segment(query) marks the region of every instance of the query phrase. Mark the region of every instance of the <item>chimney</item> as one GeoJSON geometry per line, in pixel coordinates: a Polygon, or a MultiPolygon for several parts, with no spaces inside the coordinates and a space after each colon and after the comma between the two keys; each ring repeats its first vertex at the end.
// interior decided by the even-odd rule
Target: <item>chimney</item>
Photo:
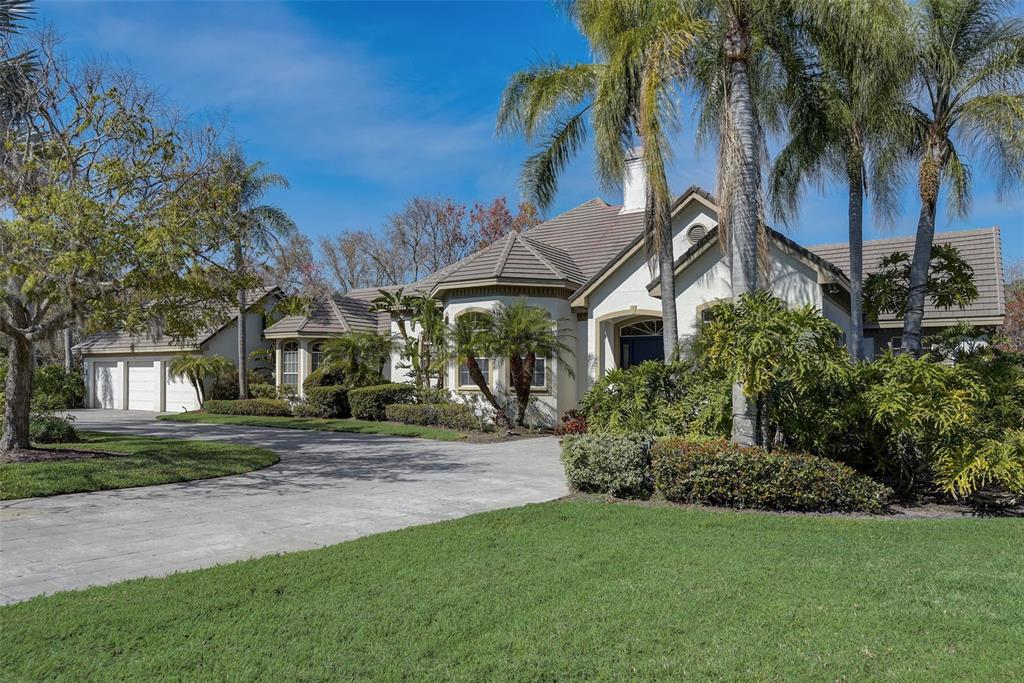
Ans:
{"type": "Polygon", "coordinates": [[[625,162],[625,168],[623,180],[623,205],[619,213],[627,213],[645,210],[646,198],[646,182],[643,158],[643,147],[636,147],[628,152],[625,162]]]}

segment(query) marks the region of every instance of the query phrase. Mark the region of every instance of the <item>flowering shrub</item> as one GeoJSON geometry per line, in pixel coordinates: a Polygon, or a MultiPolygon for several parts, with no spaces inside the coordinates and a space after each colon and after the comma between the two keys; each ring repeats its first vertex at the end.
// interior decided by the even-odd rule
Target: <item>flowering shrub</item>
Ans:
{"type": "Polygon", "coordinates": [[[569,410],[561,417],[561,422],[554,430],[556,435],[562,436],[587,433],[588,429],[586,417],[576,410],[569,410]]]}

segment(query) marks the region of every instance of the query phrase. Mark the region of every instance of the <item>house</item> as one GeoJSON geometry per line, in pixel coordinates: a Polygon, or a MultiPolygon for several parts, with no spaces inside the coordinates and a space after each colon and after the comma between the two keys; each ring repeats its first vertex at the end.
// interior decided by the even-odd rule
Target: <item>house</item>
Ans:
{"type": "MultiPolygon", "coordinates": [[[[513,233],[456,263],[405,288],[437,298],[449,323],[464,313],[487,310],[522,298],[549,311],[554,323],[573,340],[574,354],[561,365],[554,359],[539,359],[532,395],[537,398],[532,420],[553,425],[561,414],[574,407],[589,385],[611,369],[662,358],[660,287],[648,264],[643,245],[644,187],[638,159],[627,167],[623,205],[614,206],[595,198],[521,234],[513,233]]],[[[678,327],[681,338],[696,336],[710,306],[732,297],[729,267],[717,240],[717,207],[713,196],[694,186],[679,196],[672,209],[678,327]]],[[[266,336],[277,346],[277,384],[291,386],[301,395],[303,379],[321,362],[320,345],[324,339],[356,330],[397,334],[397,326],[384,314],[370,311],[370,301],[378,295],[377,288],[340,293],[321,303],[307,316],[288,316],[266,330],[266,336]]],[[[769,232],[769,285],[774,294],[791,305],[811,304],[846,332],[850,330],[848,248],[844,243],[805,247],[775,231],[769,232]]],[[[925,309],[925,333],[960,321],[979,326],[1000,325],[1005,311],[999,227],[936,234],[936,243],[953,243],[974,269],[979,298],[964,310],[925,309]]],[[[866,327],[866,352],[871,355],[885,347],[899,347],[900,321],[888,315],[866,327]]],[[[864,246],[865,270],[870,272],[883,256],[898,250],[913,252],[913,237],[868,241],[864,246]]],[[[510,389],[509,369],[502,359],[485,359],[481,362],[491,387],[500,393],[510,389]]],[[[478,391],[464,369],[449,365],[445,385],[464,398],[478,391]]],[[[396,356],[387,372],[394,382],[408,379],[396,356]]]]}
{"type": "MultiPolygon", "coordinates": [[[[116,331],[93,335],[73,348],[81,354],[86,390],[85,406],[95,408],[179,412],[198,409],[199,405],[194,389],[188,381],[170,376],[168,367],[173,358],[183,353],[223,356],[233,361],[237,358],[237,321],[234,312],[226,311],[218,324],[188,340],[178,340],[159,332],[134,335],[116,331]]],[[[249,309],[246,316],[247,352],[273,346],[262,334],[282,293],[274,286],[248,292],[249,309]]]]}

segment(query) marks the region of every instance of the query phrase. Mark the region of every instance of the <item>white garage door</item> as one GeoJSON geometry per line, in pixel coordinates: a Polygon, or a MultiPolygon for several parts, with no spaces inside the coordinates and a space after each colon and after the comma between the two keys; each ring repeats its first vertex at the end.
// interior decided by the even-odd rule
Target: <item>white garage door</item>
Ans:
{"type": "Polygon", "coordinates": [[[182,378],[171,379],[169,372],[166,378],[165,410],[169,412],[181,412],[185,411],[198,410],[200,406],[193,387],[188,381],[182,378]]]}
{"type": "Polygon", "coordinates": [[[132,410],[143,410],[152,411],[158,409],[159,393],[159,387],[156,370],[156,363],[152,361],[130,361],[128,368],[128,408],[132,410]]]}
{"type": "Polygon", "coordinates": [[[123,409],[122,398],[121,373],[117,361],[113,362],[94,362],[93,380],[95,407],[99,408],[116,409],[123,409]]]}

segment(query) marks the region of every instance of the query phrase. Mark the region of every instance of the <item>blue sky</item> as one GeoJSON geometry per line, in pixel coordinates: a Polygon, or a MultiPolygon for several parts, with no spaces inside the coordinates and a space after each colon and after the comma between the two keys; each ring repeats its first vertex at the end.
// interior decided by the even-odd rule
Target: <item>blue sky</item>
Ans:
{"type": "MultiPolygon", "coordinates": [[[[226,118],[248,155],[290,178],[292,188],[272,195],[309,236],[328,235],[345,228],[378,229],[388,216],[414,195],[446,195],[470,203],[503,195],[518,201],[517,172],[528,151],[523,142],[494,135],[494,113],[508,75],[538,58],[557,57],[566,61],[587,60],[586,46],[569,23],[547,2],[349,3],[261,3],[51,2],[40,5],[40,18],[55,25],[72,57],[102,57],[115,64],[132,66],[177,105],[196,114],[226,118]]],[[[977,159],[974,207],[967,219],[939,217],[939,230],[1001,225],[1006,263],[1024,258],[1024,195],[1019,193],[1000,202],[982,161],[977,159]]],[[[798,223],[787,230],[793,238],[805,244],[846,240],[846,194],[840,186],[809,194],[798,223]]],[[[713,150],[696,151],[687,103],[671,178],[676,190],[695,184],[714,189],[713,150]]],[[[598,187],[589,154],[584,154],[568,169],[552,214],[596,196],[617,204],[621,190],[598,187]]],[[[867,238],[913,233],[918,207],[908,192],[899,224],[889,229],[867,228],[867,238]]]]}

